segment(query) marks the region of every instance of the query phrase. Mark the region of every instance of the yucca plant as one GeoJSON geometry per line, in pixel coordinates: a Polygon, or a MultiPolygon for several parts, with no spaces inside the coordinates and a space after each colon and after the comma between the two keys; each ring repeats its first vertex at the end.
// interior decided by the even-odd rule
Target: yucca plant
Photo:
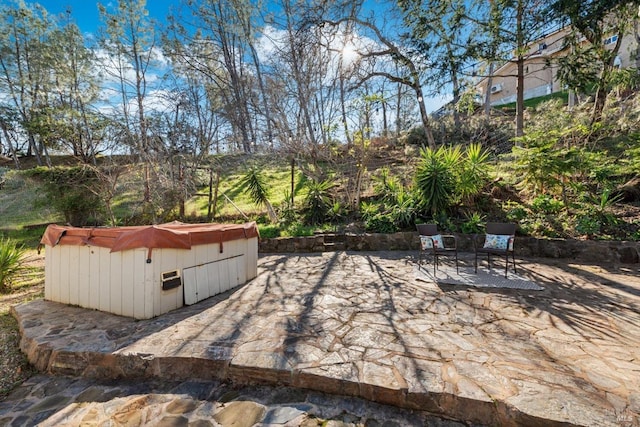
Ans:
{"type": "Polygon", "coordinates": [[[335,185],[330,179],[322,181],[309,181],[306,185],[308,189],[304,204],[307,212],[307,222],[313,225],[320,224],[326,220],[327,216],[333,205],[333,202],[330,191],[335,185]]]}
{"type": "Polygon", "coordinates": [[[9,285],[12,279],[24,268],[23,259],[26,251],[23,246],[18,244],[9,238],[0,238],[0,292],[5,292],[9,289],[9,285]]]}
{"type": "Polygon", "coordinates": [[[489,152],[483,149],[480,143],[472,143],[467,148],[463,157],[463,161],[460,163],[461,169],[458,175],[458,191],[463,201],[469,203],[475,196],[479,194],[488,179],[488,166],[487,162],[489,158],[489,152]]]}
{"type": "Polygon", "coordinates": [[[425,148],[421,150],[421,159],[416,172],[416,189],[420,203],[420,207],[434,215],[447,209],[450,205],[456,189],[455,171],[456,153],[459,154],[459,151],[452,151],[444,147],[441,147],[436,150],[429,148],[425,148]]]}
{"type": "Polygon", "coordinates": [[[277,223],[277,216],[273,207],[268,198],[269,197],[267,183],[261,171],[257,166],[252,166],[243,178],[241,182],[247,189],[254,203],[259,206],[265,206],[267,210],[271,223],[277,223]]]}

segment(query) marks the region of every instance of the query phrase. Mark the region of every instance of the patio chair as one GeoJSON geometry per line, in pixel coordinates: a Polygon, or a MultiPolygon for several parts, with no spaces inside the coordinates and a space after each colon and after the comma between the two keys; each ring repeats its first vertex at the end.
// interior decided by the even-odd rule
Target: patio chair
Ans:
{"type": "Polygon", "coordinates": [[[478,262],[478,254],[486,252],[487,256],[489,270],[491,270],[491,255],[505,256],[505,276],[507,278],[509,262],[509,254],[512,258],[514,274],[516,271],[515,254],[514,247],[515,234],[517,226],[515,223],[486,223],[486,234],[483,236],[476,235],[473,240],[475,252],[475,271],[477,274],[478,262]]]}
{"type": "Polygon", "coordinates": [[[457,238],[452,235],[444,235],[439,233],[436,224],[417,224],[416,226],[420,239],[420,244],[418,260],[418,266],[420,266],[420,262],[423,254],[430,254],[433,256],[434,276],[435,276],[439,261],[439,256],[455,256],[456,272],[458,272],[458,263],[457,238]]]}

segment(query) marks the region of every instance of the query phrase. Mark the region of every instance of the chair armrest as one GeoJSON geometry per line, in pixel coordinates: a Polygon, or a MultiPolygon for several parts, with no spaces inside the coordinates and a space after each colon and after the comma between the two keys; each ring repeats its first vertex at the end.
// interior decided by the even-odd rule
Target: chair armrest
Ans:
{"type": "Polygon", "coordinates": [[[479,244],[480,240],[484,240],[485,235],[484,234],[480,234],[474,233],[472,238],[474,250],[476,250],[480,247],[482,247],[479,244]]]}
{"type": "MultiPolygon", "coordinates": [[[[446,239],[453,240],[453,248],[456,249],[457,249],[457,237],[454,235],[442,235],[443,241],[446,239]]],[[[445,246],[446,248],[446,245],[445,246]]]]}

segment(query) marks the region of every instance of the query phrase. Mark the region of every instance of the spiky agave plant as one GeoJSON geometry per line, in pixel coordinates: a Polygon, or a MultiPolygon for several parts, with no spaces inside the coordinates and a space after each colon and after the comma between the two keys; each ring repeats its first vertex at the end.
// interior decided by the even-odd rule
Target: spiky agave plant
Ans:
{"type": "Polygon", "coordinates": [[[23,246],[19,245],[9,238],[0,238],[0,292],[6,292],[11,281],[24,267],[23,261],[24,255],[26,251],[23,246]]]}

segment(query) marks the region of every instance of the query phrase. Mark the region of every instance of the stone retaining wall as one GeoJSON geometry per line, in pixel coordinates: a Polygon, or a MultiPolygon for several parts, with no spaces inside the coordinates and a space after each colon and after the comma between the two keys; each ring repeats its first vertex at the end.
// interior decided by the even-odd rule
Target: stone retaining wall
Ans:
{"type": "MultiPolygon", "coordinates": [[[[400,232],[389,234],[322,234],[304,237],[261,239],[259,249],[260,253],[302,253],[338,250],[364,251],[399,250],[413,250],[419,247],[419,238],[417,232],[400,232]]],[[[541,239],[517,235],[515,243],[516,255],[526,257],[567,258],[589,262],[640,263],[640,242],[626,241],[600,241],[561,239],[541,239]]],[[[459,252],[473,252],[473,235],[457,234],[459,252]]]]}

